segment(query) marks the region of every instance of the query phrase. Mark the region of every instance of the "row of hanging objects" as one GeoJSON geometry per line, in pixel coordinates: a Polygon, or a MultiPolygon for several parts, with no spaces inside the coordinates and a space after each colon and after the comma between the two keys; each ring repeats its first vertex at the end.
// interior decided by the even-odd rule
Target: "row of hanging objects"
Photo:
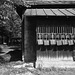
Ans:
{"type": "MultiPolygon", "coordinates": [[[[54,27],[37,27],[37,31],[36,29],[37,35],[37,39],[38,45],[44,45],[42,44],[47,45],[57,45],[55,44],[60,45],[65,45],[70,44],[68,45],[73,45],[75,41],[75,33],[74,35],[75,28],[71,27],[70,26],[70,31],[69,29],[70,33],[64,33],[66,32],[61,33],[60,34],[58,30],[60,29],[58,26],[56,30],[57,30],[57,33],[51,32],[50,34],[50,28],[52,31],[52,28],[54,32],[54,27]]],[[[64,32],[66,29],[64,27],[60,27],[63,28],[64,32]]]]}
{"type": "Polygon", "coordinates": [[[47,45],[57,45],[55,44],[60,45],[65,45],[70,44],[68,45],[73,45],[75,43],[74,39],[75,41],[74,37],[75,39],[75,35],[71,34],[56,34],[50,33],[46,34],[48,33],[42,33],[44,34],[40,33],[38,34],[37,35],[37,39],[38,45],[44,45],[42,44],[47,45]]]}
{"type": "Polygon", "coordinates": [[[64,33],[73,33],[71,34],[75,33],[75,28],[70,26],[71,27],[67,26],[54,27],[56,26],[53,27],[47,26],[42,27],[44,26],[40,26],[36,28],[36,32],[39,33],[58,33],[56,34],[61,33],[61,34],[64,33]]]}

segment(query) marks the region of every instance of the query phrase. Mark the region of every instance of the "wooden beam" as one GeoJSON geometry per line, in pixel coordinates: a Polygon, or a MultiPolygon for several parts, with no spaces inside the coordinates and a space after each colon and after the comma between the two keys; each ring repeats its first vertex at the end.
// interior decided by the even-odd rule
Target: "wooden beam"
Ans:
{"type": "Polygon", "coordinates": [[[23,43],[24,51],[23,49],[24,53],[24,62],[28,63],[31,62],[35,62],[36,60],[36,29],[35,18],[24,16],[24,24],[23,28],[24,26],[23,33],[23,43]]]}
{"type": "Polygon", "coordinates": [[[39,9],[44,8],[75,8],[75,4],[48,4],[44,5],[31,5],[31,7],[27,7],[30,9],[31,8],[35,9],[38,8],[36,9],[41,8],[39,9]]]}

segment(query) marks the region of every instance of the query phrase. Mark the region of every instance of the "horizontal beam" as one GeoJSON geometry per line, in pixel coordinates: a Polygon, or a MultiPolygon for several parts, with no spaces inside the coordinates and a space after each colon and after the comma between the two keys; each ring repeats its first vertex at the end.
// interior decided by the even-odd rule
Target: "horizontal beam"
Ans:
{"type": "Polygon", "coordinates": [[[35,9],[40,8],[38,9],[45,8],[75,8],[75,4],[50,4],[46,5],[31,5],[30,7],[26,7],[30,9],[30,8],[33,9],[31,8],[35,9]]]}

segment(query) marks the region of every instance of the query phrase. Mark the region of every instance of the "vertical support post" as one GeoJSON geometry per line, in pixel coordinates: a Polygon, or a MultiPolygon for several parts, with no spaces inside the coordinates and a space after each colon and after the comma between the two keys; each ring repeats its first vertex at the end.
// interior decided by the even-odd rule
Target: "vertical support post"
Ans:
{"type": "Polygon", "coordinates": [[[22,15],[22,21],[21,32],[21,37],[22,35],[21,39],[21,43],[22,55],[22,60],[24,63],[24,15],[22,15]]]}
{"type": "Polygon", "coordinates": [[[24,16],[24,24],[23,28],[24,26],[23,31],[23,40],[25,41],[23,41],[24,55],[24,62],[29,63],[33,63],[35,68],[36,56],[36,27],[35,18],[26,16],[24,16]]]}

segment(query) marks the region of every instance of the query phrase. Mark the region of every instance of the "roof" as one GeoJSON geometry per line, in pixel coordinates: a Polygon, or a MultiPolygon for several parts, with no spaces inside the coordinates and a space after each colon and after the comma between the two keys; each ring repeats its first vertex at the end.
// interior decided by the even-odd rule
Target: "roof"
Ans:
{"type": "Polygon", "coordinates": [[[45,5],[58,4],[75,4],[75,0],[23,0],[25,4],[30,5],[30,6],[33,5],[45,5]]]}
{"type": "Polygon", "coordinates": [[[75,9],[71,8],[67,8],[69,9],[27,9],[24,14],[24,15],[29,16],[75,16],[75,9]]]}

